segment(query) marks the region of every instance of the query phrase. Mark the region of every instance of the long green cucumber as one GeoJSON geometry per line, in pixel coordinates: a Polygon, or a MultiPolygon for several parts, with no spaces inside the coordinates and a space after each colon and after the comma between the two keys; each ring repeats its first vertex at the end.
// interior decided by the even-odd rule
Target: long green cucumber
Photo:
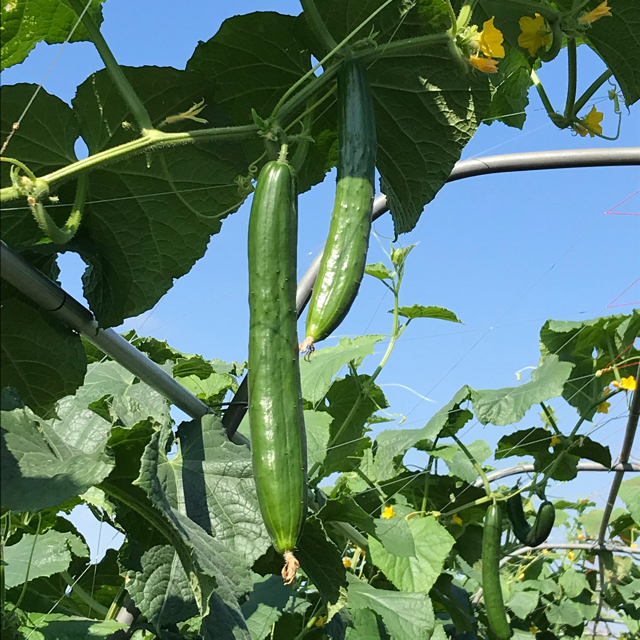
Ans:
{"type": "Polygon", "coordinates": [[[275,549],[286,557],[283,575],[286,583],[292,582],[298,565],[293,552],[306,518],[307,465],[296,328],[296,301],[297,201],[295,171],[286,161],[286,146],[279,159],[265,164],[259,176],[250,215],[248,248],[250,325],[248,387],[253,469],[261,513],[275,549]]]}
{"type": "Polygon", "coordinates": [[[491,628],[499,640],[509,640],[511,632],[506,615],[500,582],[499,564],[500,560],[500,540],[502,532],[502,515],[498,505],[494,503],[489,506],[485,516],[483,538],[482,573],[484,601],[488,620],[491,628]]]}
{"type": "Polygon", "coordinates": [[[359,61],[347,60],[342,63],[338,78],[338,135],[339,143],[336,193],[327,242],[324,249],[317,280],[313,290],[306,322],[306,336],[300,351],[312,350],[314,344],[330,335],[340,324],[349,310],[358,291],[364,272],[370,232],[374,190],[374,178],[377,143],[372,93],[363,63],[359,61]]]}
{"type": "Polygon", "coordinates": [[[533,527],[529,525],[525,516],[523,507],[521,494],[517,494],[507,500],[507,512],[513,527],[514,534],[521,543],[531,547],[536,547],[546,541],[553,527],[555,519],[555,508],[553,504],[547,500],[543,501],[538,510],[533,527]]]}

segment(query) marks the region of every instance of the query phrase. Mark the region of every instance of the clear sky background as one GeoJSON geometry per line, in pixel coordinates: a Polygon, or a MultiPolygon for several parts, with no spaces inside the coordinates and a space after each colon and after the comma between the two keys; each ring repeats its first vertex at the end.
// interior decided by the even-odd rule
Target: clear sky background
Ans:
{"type": "MultiPolygon", "coordinates": [[[[465,325],[417,319],[404,334],[379,379],[397,420],[379,428],[420,428],[464,384],[483,389],[517,385],[515,371],[538,365],[538,333],[546,319],[579,321],[615,313],[628,313],[640,304],[640,216],[613,215],[617,212],[640,213],[640,166],[515,173],[472,178],[446,185],[424,212],[415,230],[399,238],[403,245],[418,243],[408,262],[400,303],[444,306],[455,312],[465,325]]],[[[121,330],[134,328],[142,335],[151,335],[182,351],[230,360],[246,360],[248,333],[246,242],[250,198],[239,211],[225,220],[220,234],[212,237],[206,255],[149,312],[127,321],[121,330]]],[[[230,15],[261,10],[297,14],[302,9],[294,0],[216,2],[199,0],[178,4],[164,0],[108,0],[104,5],[103,33],[120,65],[184,67],[199,40],[207,41],[230,15]]],[[[636,105],[624,113],[620,138],[615,142],[582,137],[554,128],[535,92],[531,91],[527,122],[522,131],[497,123],[481,126],[461,158],[529,151],[597,147],[640,146],[640,109],[636,105]]],[[[299,198],[299,275],[303,273],[325,241],[334,194],[336,172],[331,172],[323,183],[299,198]]],[[[367,277],[348,317],[325,346],[336,344],[339,337],[391,332],[391,294],[377,280],[367,277]]],[[[67,44],[44,83],[44,89],[70,103],[78,85],[104,65],[91,43],[67,44]]],[[[39,44],[24,63],[2,72],[2,84],[41,83],[63,46],[39,44]]],[[[548,486],[551,498],[591,497],[601,506],[609,493],[610,477],[606,474],[581,474],[576,481],[548,486]]],[[[592,437],[610,448],[614,459],[620,451],[627,416],[622,394],[608,416],[599,415],[592,437]]],[[[95,558],[122,539],[105,525],[98,527],[87,512],[75,511],[72,518],[86,535],[95,558]]],[[[563,51],[556,60],[543,66],[539,74],[554,106],[565,105],[567,57],[563,51]]],[[[375,223],[367,262],[385,261],[393,231],[389,214],[375,223]]],[[[79,258],[66,253],[60,260],[64,288],[82,301],[81,276],[84,266],[79,258]]],[[[603,62],[584,45],[579,51],[578,96],[604,69],[603,62]]],[[[485,427],[472,420],[462,434],[464,442],[485,439],[492,446],[513,427],[485,427]]],[[[603,133],[614,136],[618,121],[604,85],[581,114],[595,105],[604,112],[603,133]]],[[[553,402],[565,433],[575,424],[575,413],[562,401],[553,402]]],[[[363,372],[374,369],[386,347],[383,342],[364,364],[363,372]]],[[[528,413],[519,428],[542,425],[536,408],[528,413]]],[[[423,466],[424,457],[409,453],[407,463],[423,466]]],[[[516,458],[497,463],[499,467],[514,465],[516,458]]]]}

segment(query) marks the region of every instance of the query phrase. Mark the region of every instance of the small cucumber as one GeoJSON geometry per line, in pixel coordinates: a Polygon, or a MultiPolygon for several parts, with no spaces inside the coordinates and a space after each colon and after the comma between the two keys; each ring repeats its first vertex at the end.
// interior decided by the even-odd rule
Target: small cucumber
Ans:
{"type": "Polygon", "coordinates": [[[514,533],[517,539],[522,543],[531,547],[536,547],[546,541],[553,527],[555,519],[555,508],[553,504],[547,500],[543,501],[537,513],[533,528],[528,523],[524,512],[521,494],[517,494],[507,500],[507,513],[512,524],[514,533]]]}
{"type": "Polygon", "coordinates": [[[254,478],[262,517],[276,550],[285,556],[283,576],[287,585],[293,581],[298,564],[293,552],[306,518],[307,474],[306,446],[298,359],[296,320],[297,197],[295,171],[286,161],[286,146],[283,146],[279,160],[266,163],[259,176],[250,214],[248,243],[250,328],[248,362],[249,410],[254,478]]]}
{"type": "Polygon", "coordinates": [[[483,539],[482,574],[484,601],[488,620],[491,628],[499,640],[509,640],[511,632],[506,615],[500,582],[499,564],[500,560],[500,542],[502,531],[502,515],[498,505],[494,503],[489,506],[485,517],[483,539]]]}
{"type": "Polygon", "coordinates": [[[374,177],[377,145],[373,99],[365,68],[361,61],[347,60],[342,63],[338,78],[338,134],[339,144],[336,193],[327,242],[324,249],[317,279],[312,294],[306,322],[306,337],[300,347],[301,351],[312,351],[314,344],[330,335],[340,324],[349,310],[358,291],[364,272],[370,232],[374,190],[374,177]]]}

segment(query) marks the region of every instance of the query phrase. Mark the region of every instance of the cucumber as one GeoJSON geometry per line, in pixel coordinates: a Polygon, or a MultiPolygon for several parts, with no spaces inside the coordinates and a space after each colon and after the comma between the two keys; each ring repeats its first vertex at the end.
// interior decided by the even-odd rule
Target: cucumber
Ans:
{"type": "Polygon", "coordinates": [[[285,559],[283,575],[286,584],[293,582],[298,564],[293,552],[306,518],[307,472],[306,446],[300,381],[296,326],[297,198],[295,172],[286,161],[286,146],[283,145],[279,160],[266,163],[260,173],[250,213],[248,245],[250,326],[248,362],[249,411],[252,451],[253,470],[260,510],[274,547],[285,559]]]}
{"type": "Polygon", "coordinates": [[[364,272],[370,232],[374,190],[374,176],[377,144],[373,100],[365,68],[361,61],[347,60],[342,65],[338,77],[338,135],[339,143],[336,193],[327,242],[324,249],[317,279],[313,289],[306,321],[306,337],[300,347],[300,351],[313,351],[313,344],[329,336],[340,324],[349,310],[358,291],[364,272]]]}
{"type": "Polygon", "coordinates": [[[483,539],[482,576],[485,607],[489,623],[491,628],[499,640],[508,640],[512,634],[507,620],[500,582],[499,564],[500,558],[500,542],[502,531],[502,515],[498,505],[494,503],[489,506],[485,517],[483,539]]]}
{"type": "Polygon", "coordinates": [[[533,527],[528,524],[523,507],[521,494],[517,494],[507,500],[507,513],[512,524],[514,533],[517,539],[522,543],[531,547],[536,547],[546,541],[553,527],[555,519],[555,508],[553,504],[547,500],[543,501],[538,511],[533,527]]]}

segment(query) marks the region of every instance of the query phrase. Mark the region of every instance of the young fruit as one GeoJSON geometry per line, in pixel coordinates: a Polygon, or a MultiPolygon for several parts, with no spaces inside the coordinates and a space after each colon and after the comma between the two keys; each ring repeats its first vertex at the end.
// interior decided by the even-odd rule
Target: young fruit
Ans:
{"type": "Polygon", "coordinates": [[[338,134],[339,144],[336,194],[327,242],[325,246],[317,280],[313,290],[306,322],[306,337],[300,347],[300,351],[312,351],[314,344],[330,335],[340,324],[349,310],[358,291],[364,272],[370,232],[374,189],[374,175],[377,145],[373,101],[365,67],[360,61],[347,60],[343,62],[338,78],[338,134]]]}
{"type": "Polygon", "coordinates": [[[499,564],[500,558],[500,540],[502,532],[502,515],[498,505],[494,503],[489,506],[485,517],[483,539],[482,574],[484,601],[488,620],[491,628],[499,640],[509,640],[511,633],[505,611],[500,582],[499,564]]]}
{"type": "Polygon", "coordinates": [[[278,160],[267,163],[260,173],[250,214],[248,247],[250,324],[248,385],[249,389],[249,410],[254,478],[262,517],[276,550],[285,556],[283,575],[286,584],[293,582],[298,564],[293,552],[306,518],[307,461],[297,346],[296,317],[297,200],[295,172],[286,161],[286,145],[278,160]]]}
{"type": "Polygon", "coordinates": [[[536,547],[546,541],[553,527],[555,519],[555,508],[553,504],[546,500],[542,503],[538,511],[533,527],[528,524],[523,507],[521,494],[517,494],[507,500],[507,513],[512,524],[514,533],[518,540],[524,544],[531,547],[536,547]]]}

